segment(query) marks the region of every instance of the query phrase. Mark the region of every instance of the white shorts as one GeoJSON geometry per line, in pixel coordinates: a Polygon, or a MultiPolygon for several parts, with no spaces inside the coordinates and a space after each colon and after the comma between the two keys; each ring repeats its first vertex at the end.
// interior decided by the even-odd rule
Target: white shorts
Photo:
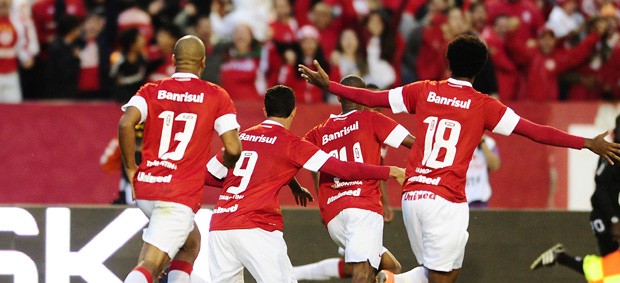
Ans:
{"type": "Polygon", "coordinates": [[[22,95],[19,76],[18,72],[14,72],[6,74],[0,74],[0,103],[20,103],[22,100],[22,95]]]}
{"type": "Polygon", "coordinates": [[[194,213],[190,207],[178,203],[162,201],[146,200],[137,200],[137,205],[149,219],[149,224],[143,231],[143,241],[154,246],[164,252],[172,259],[187,240],[189,234],[194,228],[194,213]]]}
{"type": "Polygon", "coordinates": [[[403,194],[402,201],[402,208],[403,218],[411,247],[418,262],[427,268],[432,270],[446,272],[461,268],[464,257],[465,248],[468,238],[469,207],[467,203],[453,203],[433,193],[426,191],[416,191],[403,194]]]}
{"type": "Polygon", "coordinates": [[[383,228],[384,224],[382,216],[375,212],[367,210],[355,208],[349,208],[343,210],[329,222],[327,226],[330,236],[339,247],[344,248],[345,252],[344,256],[346,263],[356,263],[368,261],[372,267],[378,269],[383,251],[382,241],[383,237],[383,228]]]}
{"type": "Polygon", "coordinates": [[[253,229],[218,230],[209,232],[209,247],[207,247],[209,267],[212,283],[244,283],[243,272],[245,266],[258,283],[270,283],[274,282],[291,283],[297,282],[293,271],[293,267],[287,254],[287,247],[281,231],[268,232],[262,229],[257,228],[253,229]]]}

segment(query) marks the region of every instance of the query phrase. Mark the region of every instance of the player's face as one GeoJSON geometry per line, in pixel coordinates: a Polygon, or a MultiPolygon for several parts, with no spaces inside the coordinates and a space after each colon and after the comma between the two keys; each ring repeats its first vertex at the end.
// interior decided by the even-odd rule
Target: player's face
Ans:
{"type": "Polygon", "coordinates": [[[241,25],[236,28],[234,33],[233,36],[233,41],[234,43],[237,48],[241,46],[250,46],[252,41],[252,33],[250,27],[246,25],[241,25]]]}
{"type": "Polygon", "coordinates": [[[312,12],[312,17],[313,21],[317,27],[321,30],[327,28],[331,22],[332,18],[331,9],[327,4],[321,3],[317,3],[319,4],[316,4],[312,12]]]}
{"type": "Polygon", "coordinates": [[[345,54],[356,54],[359,46],[359,41],[357,37],[357,36],[353,30],[348,29],[344,31],[343,32],[341,36],[340,43],[342,47],[345,54]]]}
{"type": "Polygon", "coordinates": [[[0,16],[8,16],[9,14],[10,9],[12,1],[10,0],[0,0],[0,16]]]}
{"type": "Polygon", "coordinates": [[[285,18],[291,15],[291,7],[288,1],[289,0],[276,0],[275,3],[275,11],[278,18],[285,18]]]}

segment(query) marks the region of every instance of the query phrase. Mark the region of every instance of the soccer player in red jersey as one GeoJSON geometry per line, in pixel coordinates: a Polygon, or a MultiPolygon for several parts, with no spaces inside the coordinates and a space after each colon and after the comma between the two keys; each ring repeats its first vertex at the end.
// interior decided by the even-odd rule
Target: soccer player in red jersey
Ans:
{"type": "MultiPolygon", "coordinates": [[[[210,224],[209,245],[208,253],[211,278],[213,283],[241,282],[243,277],[243,268],[247,268],[257,282],[296,282],[292,266],[286,252],[286,245],[282,236],[283,221],[278,202],[278,193],[283,186],[289,183],[302,167],[313,172],[320,171],[347,180],[371,179],[384,180],[393,177],[397,179],[404,178],[404,171],[400,168],[339,161],[314,145],[288,131],[296,113],[294,92],[290,88],[279,85],[267,90],[264,101],[267,120],[240,133],[239,137],[244,149],[233,170],[229,170],[223,165],[219,154],[208,162],[207,169],[214,177],[212,182],[206,184],[216,185],[215,178],[224,178],[222,190],[214,209],[210,224]]],[[[304,189],[294,188],[296,196],[310,194],[304,189]]]]}
{"type": "Polygon", "coordinates": [[[394,113],[414,113],[420,138],[409,153],[406,175],[407,179],[403,185],[402,207],[404,220],[411,245],[418,262],[423,265],[404,274],[396,275],[383,271],[379,273],[380,282],[455,282],[461,267],[468,235],[467,230],[469,214],[465,193],[466,171],[473,152],[485,130],[491,130],[495,133],[509,135],[513,132],[544,144],[578,149],[587,148],[613,164],[612,159],[620,162],[620,144],[606,142],[604,138],[607,133],[601,134],[592,139],[574,136],[551,127],[539,125],[518,116],[515,112],[498,101],[473,89],[472,82],[485,63],[488,55],[487,48],[480,39],[472,35],[461,35],[450,41],[446,54],[452,74],[450,79],[442,81],[421,81],[386,91],[375,92],[364,89],[349,87],[330,81],[328,76],[315,61],[318,72],[300,64],[299,70],[310,83],[343,97],[370,107],[390,107],[394,113]]]}
{"type": "Polygon", "coordinates": [[[137,266],[125,279],[125,283],[149,283],[160,274],[164,266],[170,259],[174,259],[170,265],[169,282],[189,282],[189,276],[199,249],[200,235],[194,223],[194,215],[200,207],[206,173],[204,169],[208,161],[211,137],[214,130],[219,134],[224,145],[223,162],[228,167],[233,167],[241,152],[241,145],[237,133],[239,126],[236,120],[236,110],[226,91],[214,84],[200,80],[199,76],[205,66],[205,49],[201,40],[193,36],[185,36],[175,43],[173,59],[177,72],[170,78],[144,85],[122,108],[125,112],[119,123],[119,141],[126,173],[133,186],[137,205],[149,219],[149,223],[143,234],[144,243],[137,266]],[[135,125],[145,121],[142,161],[138,167],[134,159],[135,137],[135,125]]]}
{"type": "MultiPolygon", "coordinates": [[[[382,194],[377,180],[361,180],[343,181],[329,174],[321,174],[319,180],[319,205],[322,217],[331,237],[337,245],[345,250],[345,261],[352,269],[352,282],[374,282],[375,274],[385,253],[386,259],[393,259],[392,255],[383,248],[383,209],[381,200],[382,194]]],[[[339,96],[342,109],[341,115],[331,115],[329,119],[315,127],[306,134],[306,139],[334,157],[347,161],[377,165],[381,164],[381,146],[385,144],[394,147],[402,145],[408,148],[412,147],[414,139],[406,129],[395,121],[378,112],[368,110],[363,106],[339,96]]],[[[356,76],[349,76],[340,81],[343,85],[359,87],[365,87],[364,79],[356,76]]]]}

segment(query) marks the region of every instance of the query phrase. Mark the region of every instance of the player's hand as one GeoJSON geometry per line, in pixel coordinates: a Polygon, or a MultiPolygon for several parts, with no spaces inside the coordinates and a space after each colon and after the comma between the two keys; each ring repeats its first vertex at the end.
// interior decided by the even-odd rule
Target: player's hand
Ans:
{"type": "Polygon", "coordinates": [[[292,190],[292,194],[294,195],[296,204],[305,207],[307,206],[308,201],[311,202],[314,200],[312,194],[306,189],[302,187],[301,186],[299,190],[292,190]]]}
{"type": "Polygon", "coordinates": [[[609,164],[614,165],[614,160],[620,162],[620,144],[607,142],[604,138],[608,133],[607,131],[598,135],[593,139],[586,139],[584,146],[596,154],[604,158],[609,164]]]}
{"type": "Polygon", "coordinates": [[[328,75],[323,69],[320,65],[317,60],[314,60],[313,63],[317,70],[318,71],[313,71],[305,65],[299,64],[298,66],[298,70],[303,78],[310,83],[324,90],[328,90],[330,80],[328,75]]]}
{"type": "Polygon", "coordinates": [[[389,223],[393,221],[394,217],[394,212],[390,205],[383,205],[384,223],[389,223]]]}
{"type": "Polygon", "coordinates": [[[129,168],[130,167],[125,167],[125,171],[132,189],[132,200],[136,201],[135,200],[135,196],[134,181],[134,177],[136,173],[137,169],[137,166],[136,166],[129,168]]]}
{"type": "Polygon", "coordinates": [[[389,172],[390,177],[395,179],[398,183],[402,185],[404,183],[405,179],[405,169],[403,168],[398,167],[394,166],[389,166],[390,170],[390,174],[389,172]]]}
{"type": "Polygon", "coordinates": [[[613,223],[611,226],[611,230],[612,236],[614,240],[615,241],[619,243],[620,243],[620,222],[616,223],[613,223]]]}

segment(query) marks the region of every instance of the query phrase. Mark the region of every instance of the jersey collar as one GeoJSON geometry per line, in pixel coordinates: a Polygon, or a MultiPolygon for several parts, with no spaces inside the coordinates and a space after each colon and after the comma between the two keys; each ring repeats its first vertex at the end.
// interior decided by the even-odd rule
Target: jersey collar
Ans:
{"type": "Polygon", "coordinates": [[[200,78],[196,75],[191,73],[180,72],[176,72],[178,73],[175,73],[170,77],[175,78],[193,78],[198,79],[200,78]]]}
{"type": "Polygon", "coordinates": [[[264,121],[260,124],[276,125],[281,127],[285,127],[280,123],[272,120],[266,120],[264,121]]]}
{"type": "Polygon", "coordinates": [[[340,118],[345,117],[352,114],[352,113],[357,112],[357,110],[353,110],[345,114],[338,115],[334,114],[330,114],[330,118],[340,118]]]}
{"type": "Polygon", "coordinates": [[[465,86],[472,87],[472,85],[471,83],[467,81],[459,80],[452,78],[450,78],[446,81],[450,84],[457,86],[457,87],[461,87],[465,86]]]}

